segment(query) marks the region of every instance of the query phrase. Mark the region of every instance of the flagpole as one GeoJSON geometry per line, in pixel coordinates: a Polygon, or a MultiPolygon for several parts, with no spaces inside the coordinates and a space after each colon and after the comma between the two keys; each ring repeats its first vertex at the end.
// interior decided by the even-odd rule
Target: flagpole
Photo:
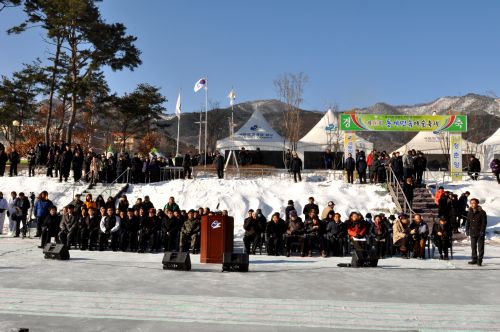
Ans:
{"type": "Polygon", "coordinates": [[[198,151],[201,156],[201,141],[202,125],[202,110],[200,110],[199,128],[199,138],[198,151]]]}
{"type": "Polygon", "coordinates": [[[205,93],[206,91],[205,102],[206,109],[205,116],[205,148],[204,165],[206,168],[207,162],[207,158],[208,154],[207,149],[207,134],[208,116],[208,76],[207,75],[206,80],[205,93]]]}
{"type": "Polygon", "coordinates": [[[176,156],[179,156],[179,140],[180,124],[180,113],[178,117],[177,139],[176,156]]]}

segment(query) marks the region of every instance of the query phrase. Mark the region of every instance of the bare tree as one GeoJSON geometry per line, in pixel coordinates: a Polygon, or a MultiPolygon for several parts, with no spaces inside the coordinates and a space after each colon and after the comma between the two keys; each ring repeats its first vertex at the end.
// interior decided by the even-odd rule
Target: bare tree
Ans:
{"type": "Polygon", "coordinates": [[[273,81],[279,99],[287,105],[283,112],[282,130],[284,134],[285,146],[288,141],[289,147],[292,151],[295,151],[297,147],[297,143],[299,139],[301,124],[302,122],[300,118],[300,106],[303,101],[304,86],[308,81],[308,76],[301,72],[296,74],[290,73],[286,73],[280,76],[273,81]]]}

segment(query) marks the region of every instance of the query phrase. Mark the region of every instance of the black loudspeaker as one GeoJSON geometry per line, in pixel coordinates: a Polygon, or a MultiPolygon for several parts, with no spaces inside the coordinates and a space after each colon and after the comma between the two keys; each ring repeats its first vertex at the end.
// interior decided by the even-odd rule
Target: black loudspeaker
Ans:
{"type": "Polygon", "coordinates": [[[374,248],[370,248],[370,250],[366,251],[359,251],[353,250],[352,255],[351,267],[377,267],[378,263],[378,258],[376,252],[372,249],[374,248]]]}
{"type": "Polygon", "coordinates": [[[242,253],[224,253],[223,258],[222,272],[226,271],[233,272],[248,272],[249,268],[249,255],[245,253],[241,254],[242,253]]]}
{"type": "Polygon", "coordinates": [[[174,270],[191,271],[191,264],[190,257],[188,252],[165,252],[162,262],[163,265],[163,269],[168,270],[174,270]]]}
{"type": "Polygon", "coordinates": [[[70,255],[67,247],[63,244],[47,243],[49,244],[46,244],[43,250],[44,257],[47,259],[70,260],[70,255]]]}

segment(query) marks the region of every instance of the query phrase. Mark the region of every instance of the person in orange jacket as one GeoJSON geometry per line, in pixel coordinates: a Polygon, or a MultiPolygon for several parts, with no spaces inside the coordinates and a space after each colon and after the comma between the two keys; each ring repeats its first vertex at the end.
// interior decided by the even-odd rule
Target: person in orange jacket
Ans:
{"type": "Polygon", "coordinates": [[[435,195],[435,201],[436,205],[439,205],[439,201],[445,192],[444,187],[440,186],[438,189],[438,190],[435,195]]]}

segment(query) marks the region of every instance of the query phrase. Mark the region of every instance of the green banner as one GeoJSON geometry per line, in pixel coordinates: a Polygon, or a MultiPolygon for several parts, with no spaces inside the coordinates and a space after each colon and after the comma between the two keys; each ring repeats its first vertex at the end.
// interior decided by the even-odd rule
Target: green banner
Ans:
{"type": "Polygon", "coordinates": [[[342,131],[412,131],[416,132],[420,131],[447,132],[467,132],[467,115],[388,115],[368,114],[341,114],[340,118],[342,131]]]}

